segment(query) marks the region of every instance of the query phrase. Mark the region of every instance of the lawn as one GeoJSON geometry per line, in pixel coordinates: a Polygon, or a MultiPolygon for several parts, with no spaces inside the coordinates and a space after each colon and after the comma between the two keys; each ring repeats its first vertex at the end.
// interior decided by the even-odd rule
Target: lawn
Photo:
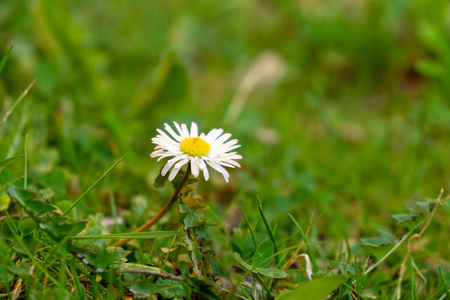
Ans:
{"type": "Polygon", "coordinates": [[[450,295],[449,221],[450,157],[450,3],[444,0],[286,1],[95,1],[5,0],[0,7],[0,298],[13,299],[447,299],[450,295]],[[163,169],[170,158],[149,157],[161,141],[159,129],[164,131],[190,160],[175,174],[163,169]],[[233,163],[222,161],[228,174],[213,162],[213,153],[219,153],[220,144],[206,136],[216,128],[232,135],[227,141],[237,140],[233,163]],[[184,142],[174,123],[198,126],[199,139],[192,129],[184,142]],[[202,161],[208,165],[207,181],[204,169],[195,172],[202,161]],[[164,124],[176,131],[174,137],[164,124]]]}

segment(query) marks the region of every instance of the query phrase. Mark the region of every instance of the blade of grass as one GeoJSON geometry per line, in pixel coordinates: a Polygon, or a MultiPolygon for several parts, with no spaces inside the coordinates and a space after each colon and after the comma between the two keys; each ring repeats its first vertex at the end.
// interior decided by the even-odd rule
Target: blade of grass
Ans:
{"type": "Polygon", "coordinates": [[[297,227],[299,231],[307,249],[307,251],[313,265],[313,269],[314,273],[316,273],[320,270],[315,260],[314,254],[313,254],[308,241],[304,233],[302,228],[291,214],[288,214],[293,221],[297,227]]]}
{"type": "Polygon", "coordinates": [[[424,220],[417,224],[396,244],[381,258],[374,264],[366,270],[363,274],[363,275],[367,275],[369,273],[377,267],[388,257],[397,249],[401,246],[401,244],[410,237],[411,237],[414,232],[426,221],[424,220]]]}
{"type": "MultiPolygon", "coordinates": [[[[262,208],[261,202],[259,196],[257,196],[258,202],[258,207],[259,211],[264,223],[269,236],[274,246],[274,252],[277,253],[278,253],[278,249],[276,239],[275,241],[275,236],[269,223],[262,208]]],[[[277,265],[278,263],[278,254],[275,258],[277,265]]]]}
{"type": "Polygon", "coordinates": [[[28,134],[26,134],[24,144],[24,189],[27,189],[27,178],[28,174],[27,163],[27,157],[28,159],[27,150],[28,138],[28,134]]]}
{"type": "Polygon", "coordinates": [[[102,293],[106,292],[106,288],[101,285],[96,279],[96,275],[89,272],[84,269],[84,264],[80,258],[78,258],[82,264],[75,264],[75,267],[87,278],[91,281],[93,290],[91,294],[93,294],[95,300],[96,299],[101,299],[102,297],[101,298],[102,293]]]}
{"type": "Polygon", "coordinates": [[[4,66],[5,66],[8,59],[11,51],[13,47],[14,46],[10,46],[9,50],[6,53],[3,57],[1,61],[0,62],[0,74],[2,73],[4,66]]]}
{"type": "Polygon", "coordinates": [[[36,77],[28,86],[25,90],[20,96],[13,104],[11,107],[5,114],[0,125],[1,126],[5,123],[9,116],[13,111],[15,108],[22,100],[28,93],[31,88],[35,83],[36,81],[36,77]]]}
{"type": "Polygon", "coordinates": [[[164,238],[178,236],[182,234],[181,232],[177,231],[153,231],[149,232],[127,233],[108,234],[102,235],[96,235],[76,236],[72,238],[76,240],[91,239],[147,239],[164,238]]]}
{"type": "Polygon", "coordinates": [[[362,296],[361,289],[360,275],[359,266],[357,260],[357,259],[355,256],[354,265],[356,277],[356,288],[357,298],[358,300],[361,299],[360,296],[361,294],[362,296]]]}
{"type": "Polygon", "coordinates": [[[413,265],[412,259],[410,256],[410,266],[411,276],[410,280],[411,292],[411,298],[412,300],[416,300],[417,299],[416,290],[415,277],[413,265]]]}
{"type": "Polygon", "coordinates": [[[87,194],[95,188],[111,171],[126,157],[124,156],[123,156],[116,162],[106,171],[83,193],[67,210],[63,213],[63,216],[67,215],[81,200],[85,198],[87,194]]]}
{"type": "Polygon", "coordinates": [[[114,194],[111,191],[110,196],[110,201],[111,209],[114,221],[114,225],[117,232],[121,231],[119,229],[118,218],[117,209],[116,207],[114,194]]]}
{"type": "MultiPolygon", "coordinates": [[[[168,259],[170,254],[170,249],[171,251],[174,241],[175,243],[176,236],[174,236],[169,246],[167,255],[166,255],[162,268],[162,270],[164,270],[168,259]]],[[[181,228],[180,229],[181,231],[181,228]]],[[[152,250],[153,252],[153,249],[152,250]]]]}
{"type": "MultiPolygon", "coordinates": [[[[344,282],[343,285],[347,288],[353,292],[357,294],[357,290],[356,290],[350,285],[346,282],[344,282]]],[[[358,294],[358,299],[368,300],[367,298],[363,296],[358,294]]],[[[338,297],[338,298],[335,299],[342,299],[338,297]]],[[[339,296],[342,294],[337,295],[339,296]]]]}
{"type": "Polygon", "coordinates": [[[12,163],[16,160],[24,156],[22,155],[17,155],[19,156],[14,156],[3,160],[1,161],[0,162],[0,168],[2,168],[12,163]]]}
{"type": "Polygon", "coordinates": [[[445,291],[444,296],[446,293],[449,298],[450,296],[450,291],[449,286],[448,286],[443,274],[441,266],[439,266],[438,269],[439,273],[439,277],[442,282],[442,284],[444,288],[445,291]]]}
{"type": "Polygon", "coordinates": [[[253,299],[257,299],[258,298],[257,295],[256,281],[257,281],[255,274],[251,274],[254,276],[252,276],[253,280],[252,284],[253,288],[253,299]]]}
{"type": "Polygon", "coordinates": [[[251,270],[247,270],[241,277],[240,275],[240,280],[236,281],[239,283],[243,280],[251,273],[259,267],[260,267],[266,263],[266,262],[271,260],[273,258],[283,253],[293,250],[297,248],[297,246],[292,246],[281,250],[280,251],[273,254],[262,261],[258,264],[256,265],[252,265],[252,266],[251,270]]]}
{"type": "MultiPolygon", "coordinates": [[[[61,257],[61,261],[59,271],[59,283],[62,287],[66,286],[66,272],[65,267],[66,269],[66,264],[65,255],[62,255],[61,257]]],[[[59,289],[58,294],[58,299],[64,299],[66,295],[65,294],[66,290],[64,289],[59,289]]]]}
{"type": "MultiPolygon", "coordinates": [[[[0,275],[2,278],[3,282],[7,283],[8,272],[6,271],[7,269],[9,257],[8,252],[6,248],[6,244],[2,242],[1,244],[0,242],[0,258],[1,258],[0,262],[2,265],[4,271],[0,275]]],[[[8,299],[11,299],[11,294],[10,285],[5,283],[4,288],[8,296],[8,299]]]]}
{"type": "MultiPolygon", "coordinates": [[[[59,288],[61,288],[61,287],[58,281],[50,275],[48,271],[38,262],[30,252],[26,245],[23,242],[21,238],[17,235],[16,230],[12,231],[15,241],[21,246],[25,253],[30,259],[36,267],[46,275],[49,279],[51,281],[59,288]]],[[[14,224],[14,223],[8,213],[7,216],[11,223],[14,224]]]]}
{"type": "MultiPolygon", "coordinates": [[[[27,189],[28,170],[27,167],[27,157],[28,159],[27,153],[28,135],[29,134],[26,134],[24,144],[24,189],[27,189]]],[[[22,220],[23,216],[25,212],[23,205],[21,208],[20,217],[20,223],[22,220]]]]}
{"type": "MultiPolygon", "coordinates": [[[[309,222],[309,224],[303,227],[303,230],[306,231],[322,217],[327,211],[326,209],[324,212],[323,212],[318,216],[309,222]]],[[[300,235],[300,232],[296,232],[283,239],[277,244],[280,245],[288,240],[289,240],[297,236],[298,235],[300,235]]]]}
{"type": "Polygon", "coordinates": [[[77,273],[73,265],[71,263],[69,267],[72,274],[75,287],[76,295],[78,297],[77,299],[85,300],[86,298],[83,287],[82,287],[77,273]]]}
{"type": "Polygon", "coordinates": [[[113,285],[115,274],[115,270],[111,269],[109,270],[108,279],[107,294],[107,299],[110,300],[114,300],[114,285],[113,285]]]}
{"type": "Polygon", "coordinates": [[[244,219],[245,220],[250,232],[253,242],[255,246],[255,250],[257,247],[257,243],[252,229],[248,218],[243,209],[239,203],[237,203],[238,206],[240,210],[242,215],[243,215],[244,219]]]}

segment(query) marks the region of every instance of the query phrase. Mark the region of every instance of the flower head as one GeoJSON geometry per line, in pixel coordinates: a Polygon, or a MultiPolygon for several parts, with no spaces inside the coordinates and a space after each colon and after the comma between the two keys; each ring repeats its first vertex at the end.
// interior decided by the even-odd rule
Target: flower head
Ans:
{"type": "Polygon", "coordinates": [[[153,158],[158,157],[158,161],[164,158],[170,158],[162,170],[162,175],[165,176],[172,167],[172,170],[169,175],[169,181],[173,180],[181,168],[186,164],[190,163],[192,175],[197,178],[202,170],[205,180],[209,180],[209,172],[207,166],[209,166],[222,174],[227,183],[229,178],[229,172],[223,167],[241,167],[235,160],[242,159],[241,155],[231,151],[239,147],[237,138],[229,141],[228,140],[232,135],[228,133],[223,133],[223,129],[213,129],[207,134],[202,133],[199,135],[196,123],[192,122],[190,132],[185,124],[174,123],[176,130],[175,132],[168,124],[164,124],[168,134],[162,130],[157,129],[158,135],[151,140],[156,145],[155,150],[149,155],[153,158]]]}

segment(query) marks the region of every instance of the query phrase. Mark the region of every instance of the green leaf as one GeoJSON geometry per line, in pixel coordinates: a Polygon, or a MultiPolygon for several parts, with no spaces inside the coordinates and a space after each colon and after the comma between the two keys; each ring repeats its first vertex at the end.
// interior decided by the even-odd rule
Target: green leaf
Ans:
{"type": "Polygon", "coordinates": [[[19,244],[17,240],[14,240],[14,246],[13,246],[16,251],[21,253],[27,255],[27,253],[30,253],[31,249],[33,249],[35,241],[36,241],[34,236],[35,235],[31,233],[20,238],[21,240],[21,244],[20,242],[19,244]],[[25,246],[27,249],[26,251],[24,248],[25,246]]]}
{"type": "Polygon", "coordinates": [[[185,229],[196,227],[202,224],[206,221],[206,218],[203,212],[196,211],[192,211],[192,212],[186,214],[186,215],[183,220],[184,226],[185,224],[185,229]]]}
{"type": "Polygon", "coordinates": [[[285,278],[287,277],[287,273],[284,271],[280,269],[266,268],[256,268],[255,271],[260,274],[268,277],[275,278],[285,278]]]}
{"type": "MultiPolygon", "coordinates": [[[[186,234],[183,236],[183,240],[185,241],[187,248],[190,252],[190,257],[194,265],[193,268],[194,273],[198,276],[202,276],[202,272],[200,266],[204,256],[201,251],[194,234],[194,238],[193,236],[192,238],[190,234],[186,234]]],[[[189,233],[190,230],[185,231],[189,233]]]]}
{"type": "Polygon", "coordinates": [[[34,230],[39,225],[31,218],[25,218],[19,225],[19,230],[24,236],[28,234],[34,230]]]}
{"type": "Polygon", "coordinates": [[[435,204],[436,206],[436,200],[432,199],[426,199],[426,202],[416,202],[416,203],[420,208],[426,212],[430,212],[434,207],[435,204]]]}
{"type": "Polygon", "coordinates": [[[21,276],[30,276],[32,272],[31,271],[31,266],[25,263],[19,263],[21,264],[17,265],[8,266],[7,270],[13,274],[21,276]]]}
{"type": "Polygon", "coordinates": [[[377,261],[387,253],[393,248],[394,237],[392,235],[379,231],[381,236],[374,238],[367,238],[361,239],[361,243],[359,243],[360,247],[368,254],[374,258],[377,261]]]}
{"type": "Polygon", "coordinates": [[[413,215],[411,214],[395,214],[397,215],[392,215],[392,216],[397,222],[398,223],[406,222],[408,221],[412,221],[413,219],[413,215]]]}
{"type": "Polygon", "coordinates": [[[128,233],[107,234],[103,235],[94,235],[76,236],[72,238],[79,240],[83,239],[109,239],[113,240],[118,239],[146,239],[165,238],[169,237],[178,236],[183,233],[176,231],[152,231],[150,232],[128,233]]]}
{"type": "Polygon", "coordinates": [[[240,254],[236,252],[235,251],[234,255],[239,264],[244,268],[250,271],[254,270],[253,269],[252,266],[247,263],[244,261],[243,260],[240,254]]]}
{"type": "Polygon", "coordinates": [[[14,275],[10,274],[5,267],[6,266],[0,265],[0,283],[4,284],[8,284],[10,281],[14,280],[14,275]]]}
{"type": "Polygon", "coordinates": [[[20,156],[16,156],[5,159],[1,161],[0,162],[0,168],[4,167],[12,163],[18,159],[23,157],[23,155],[18,155],[20,156]]]}
{"type": "Polygon", "coordinates": [[[7,191],[11,198],[16,199],[21,205],[25,207],[27,202],[37,197],[37,193],[24,189],[24,188],[9,184],[7,188],[7,191]]]}
{"type": "Polygon", "coordinates": [[[301,282],[295,290],[287,292],[282,294],[275,299],[279,300],[295,300],[299,299],[306,300],[322,300],[326,298],[334,291],[342,285],[347,279],[345,276],[339,275],[334,275],[330,276],[327,276],[317,279],[311,281],[301,282]]]}
{"type": "Polygon", "coordinates": [[[175,288],[166,290],[159,293],[165,298],[171,298],[186,299],[186,296],[191,294],[191,290],[187,284],[183,282],[160,278],[157,279],[157,284],[158,286],[165,285],[170,285],[175,286],[175,288]]]}
{"type": "Polygon", "coordinates": [[[38,213],[45,213],[53,211],[59,211],[59,208],[55,206],[45,202],[39,201],[31,201],[26,203],[26,206],[28,210],[38,213]]]}
{"type": "Polygon", "coordinates": [[[161,188],[164,187],[166,180],[167,182],[168,174],[165,175],[167,176],[162,176],[160,171],[158,175],[153,184],[153,186],[157,188],[161,188]]]}
{"type": "Polygon", "coordinates": [[[55,203],[55,205],[62,211],[66,211],[72,204],[72,202],[68,200],[61,200],[55,203]]]}
{"type": "Polygon", "coordinates": [[[3,211],[8,209],[11,199],[8,195],[4,193],[0,193],[0,211],[3,211]]]}
{"type": "MultiPolygon", "coordinates": [[[[177,285],[169,284],[154,284],[150,283],[151,278],[149,278],[135,282],[130,288],[130,291],[136,294],[148,296],[151,296],[156,294],[160,294],[165,291],[177,288],[179,287],[177,285]]],[[[169,294],[169,298],[171,298],[175,297],[175,293],[171,293],[172,297],[169,294]]]]}
{"type": "Polygon", "coordinates": [[[271,241],[267,240],[265,240],[259,244],[253,258],[252,265],[258,267],[263,268],[270,264],[271,259],[267,259],[274,254],[273,249],[273,245],[271,241]]]}
{"type": "Polygon", "coordinates": [[[108,269],[108,267],[112,264],[122,263],[126,262],[126,256],[132,252],[130,251],[126,251],[119,247],[106,247],[101,245],[97,243],[91,243],[90,247],[92,252],[92,253],[87,254],[83,260],[86,263],[94,266],[97,272],[103,272],[108,269]]]}
{"type": "Polygon", "coordinates": [[[140,264],[130,263],[123,263],[116,266],[122,270],[130,270],[138,272],[150,272],[162,274],[167,274],[167,272],[159,268],[154,267],[140,264]]]}
{"type": "Polygon", "coordinates": [[[56,237],[65,238],[63,237],[76,235],[80,232],[85,228],[88,221],[76,221],[70,222],[66,217],[56,216],[51,217],[53,218],[49,218],[49,221],[45,223],[40,223],[40,228],[47,231],[51,233],[56,237]]]}
{"type": "Polygon", "coordinates": [[[16,227],[11,219],[7,218],[2,222],[1,231],[2,234],[4,238],[11,240],[15,238],[15,235],[19,235],[18,234],[16,230],[16,227]]]}
{"type": "Polygon", "coordinates": [[[123,156],[117,161],[107,170],[84,192],[63,214],[63,216],[67,215],[81,200],[85,198],[88,193],[92,190],[109,174],[125,157],[126,156],[123,156]]]}
{"type": "Polygon", "coordinates": [[[74,236],[81,232],[83,230],[84,230],[88,222],[89,221],[75,221],[77,222],[73,222],[59,225],[55,227],[55,233],[59,236],[74,236]]]}

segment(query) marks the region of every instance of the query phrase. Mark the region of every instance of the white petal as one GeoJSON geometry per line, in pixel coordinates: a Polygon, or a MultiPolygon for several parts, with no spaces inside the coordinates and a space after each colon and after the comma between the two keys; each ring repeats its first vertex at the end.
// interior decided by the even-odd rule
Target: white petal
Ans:
{"type": "Polygon", "coordinates": [[[162,150],[157,150],[153,151],[150,155],[151,158],[153,158],[163,155],[164,151],[162,150]]]}
{"type": "Polygon", "coordinates": [[[199,175],[199,167],[198,163],[195,158],[192,158],[191,161],[191,170],[192,174],[194,177],[198,177],[199,175]]]}
{"type": "Polygon", "coordinates": [[[171,153],[166,153],[162,155],[158,158],[157,162],[158,160],[158,162],[165,158],[176,156],[175,154],[171,153]]]}
{"type": "Polygon", "coordinates": [[[198,137],[198,131],[197,124],[193,122],[192,121],[191,126],[190,137],[198,137]]]}
{"type": "Polygon", "coordinates": [[[175,131],[166,123],[164,123],[166,131],[168,131],[173,137],[174,138],[179,142],[181,142],[181,139],[179,135],[175,133],[175,131]]]}
{"type": "Polygon", "coordinates": [[[188,138],[189,136],[189,132],[187,128],[186,124],[182,123],[184,124],[181,124],[181,128],[183,133],[182,137],[184,138],[188,138]]]}
{"type": "Polygon", "coordinates": [[[204,159],[199,159],[199,166],[200,170],[202,170],[207,167],[206,166],[204,159]]]}
{"type": "Polygon", "coordinates": [[[240,147],[240,145],[228,146],[228,147],[224,145],[217,147],[215,147],[213,151],[210,151],[218,155],[220,154],[224,154],[230,151],[240,147]]]}
{"type": "Polygon", "coordinates": [[[208,164],[214,169],[222,174],[227,182],[228,182],[227,177],[228,179],[229,175],[228,171],[217,163],[212,161],[207,161],[208,164]]]}
{"type": "Polygon", "coordinates": [[[177,130],[182,138],[183,138],[183,132],[180,126],[177,122],[173,121],[175,122],[173,122],[177,130]]]}
{"type": "Polygon", "coordinates": [[[207,167],[205,166],[202,171],[203,171],[205,181],[208,181],[209,179],[209,172],[207,167]]]}
{"type": "Polygon", "coordinates": [[[175,141],[166,134],[166,133],[159,129],[156,130],[161,134],[161,135],[166,142],[171,142],[169,143],[177,144],[177,142],[175,141]]]}
{"type": "Polygon", "coordinates": [[[171,167],[176,163],[182,159],[182,157],[181,156],[177,156],[169,160],[163,168],[161,174],[163,176],[165,176],[171,167]]]}
{"type": "Polygon", "coordinates": [[[179,172],[180,168],[178,168],[174,167],[171,172],[169,176],[168,180],[171,181],[174,179],[178,172],[179,172]]]}
{"type": "Polygon", "coordinates": [[[163,168],[161,174],[163,176],[165,176],[169,170],[173,165],[173,163],[167,162],[165,166],[163,168]]]}
{"type": "Polygon", "coordinates": [[[236,167],[228,162],[222,161],[221,161],[218,163],[222,166],[223,166],[231,168],[235,168],[236,167]]]}
{"type": "Polygon", "coordinates": [[[224,134],[218,138],[218,139],[211,143],[211,146],[218,146],[222,145],[225,141],[231,137],[231,134],[227,133],[224,134]]]}
{"type": "Polygon", "coordinates": [[[223,130],[224,129],[212,129],[206,136],[206,141],[211,144],[213,142],[222,134],[223,130]]]}
{"type": "Polygon", "coordinates": [[[187,163],[188,163],[189,160],[187,159],[183,159],[179,161],[175,166],[175,168],[180,168],[187,163]]]}

